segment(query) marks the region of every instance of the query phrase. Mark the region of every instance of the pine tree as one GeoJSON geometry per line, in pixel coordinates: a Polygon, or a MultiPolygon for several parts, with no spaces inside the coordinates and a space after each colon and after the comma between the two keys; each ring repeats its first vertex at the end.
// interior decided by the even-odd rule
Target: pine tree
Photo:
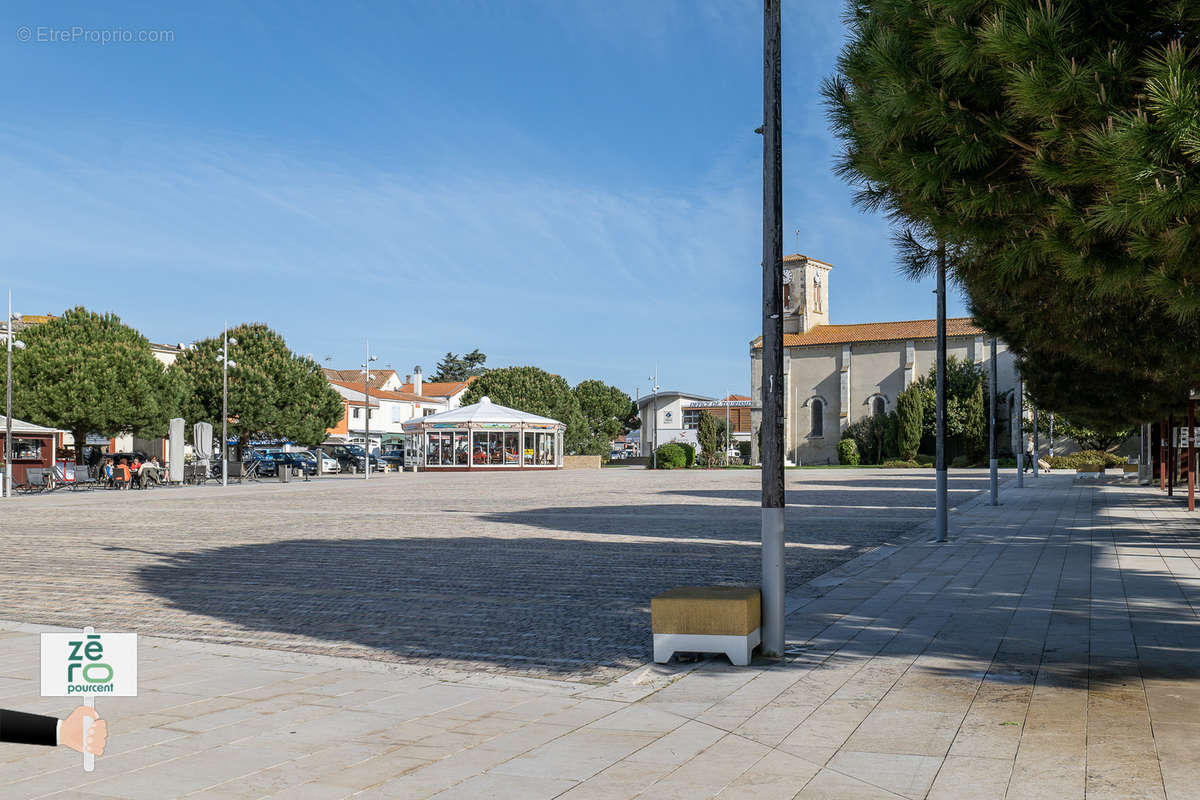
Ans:
{"type": "MultiPolygon", "coordinates": [[[[238,341],[230,347],[230,358],[237,364],[229,372],[228,406],[230,435],[237,437],[240,451],[252,438],[263,437],[288,439],[304,445],[315,445],[324,440],[327,429],[336,424],[344,412],[340,395],[330,387],[319,365],[311,359],[294,354],[287,346],[282,336],[265,325],[254,323],[241,325],[229,330],[229,337],[238,341]]],[[[222,369],[217,357],[223,338],[219,335],[196,342],[194,347],[181,353],[170,369],[188,387],[182,414],[189,422],[206,421],[220,429],[222,406],[222,369]]]]}
{"type": "Polygon", "coordinates": [[[887,213],[896,224],[904,262],[914,275],[929,270],[932,245],[945,242],[953,277],[967,290],[975,317],[1020,356],[1031,394],[1053,395],[1061,411],[1126,423],[1146,418],[1181,400],[1189,378],[1200,368],[1200,347],[1178,353],[1177,341],[1196,341],[1200,331],[1200,111],[1200,6],[1193,2],[1054,0],[856,0],[849,5],[850,38],[824,91],[834,125],[846,148],[837,170],[858,186],[862,206],[887,213]],[[1063,371],[1083,385],[1093,369],[1105,372],[1107,393],[1064,393],[1054,384],[1063,371]]]}
{"type": "Polygon", "coordinates": [[[29,421],[71,431],[77,446],[83,445],[89,432],[111,435],[130,432],[148,435],[165,435],[170,417],[178,411],[180,385],[165,375],[163,365],[154,357],[148,340],[113,314],[100,314],[78,306],[49,321],[23,330],[18,334],[26,347],[14,352],[13,369],[14,415],[29,421]]]}

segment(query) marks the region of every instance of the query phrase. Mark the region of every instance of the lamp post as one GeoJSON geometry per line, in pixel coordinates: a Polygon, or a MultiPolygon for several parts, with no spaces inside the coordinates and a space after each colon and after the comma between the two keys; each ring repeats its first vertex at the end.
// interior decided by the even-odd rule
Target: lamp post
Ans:
{"type": "Polygon", "coordinates": [[[997,339],[993,336],[990,343],[989,420],[989,466],[990,504],[994,506],[998,505],[998,451],[996,431],[997,419],[997,377],[998,373],[997,356],[997,339]]]}
{"type": "Polygon", "coordinates": [[[657,393],[659,389],[657,376],[659,371],[656,364],[655,373],[649,379],[652,392],[652,403],[653,409],[652,416],[653,422],[652,461],[652,468],[657,470],[657,428],[658,424],[657,411],[657,393]]]}
{"type": "Polygon", "coordinates": [[[222,364],[222,442],[221,450],[222,468],[222,486],[227,488],[228,480],[228,434],[227,430],[228,416],[228,404],[227,400],[228,388],[228,371],[231,366],[236,368],[237,364],[229,358],[229,347],[237,345],[237,340],[228,336],[227,322],[223,331],[223,343],[218,352],[217,360],[222,364]]]}
{"type": "Polygon", "coordinates": [[[370,398],[369,389],[372,376],[370,372],[370,363],[377,361],[377,356],[370,355],[369,348],[369,341],[367,339],[365,349],[365,359],[361,370],[364,377],[364,394],[365,398],[364,405],[364,440],[365,462],[364,480],[369,480],[371,470],[370,435],[370,398]]]}
{"type": "Polygon", "coordinates": [[[21,319],[21,315],[12,313],[12,294],[10,289],[8,296],[8,313],[5,328],[5,335],[7,355],[6,399],[5,446],[4,454],[5,458],[3,482],[0,486],[0,496],[11,497],[12,487],[12,360],[13,348],[23,349],[25,343],[15,340],[14,323],[21,319]]]}
{"type": "Polygon", "coordinates": [[[1024,430],[1024,413],[1023,380],[1018,371],[1016,382],[1015,398],[1016,410],[1016,422],[1018,434],[1017,447],[1017,488],[1024,488],[1025,457],[1024,452],[1025,437],[1024,430]]]}

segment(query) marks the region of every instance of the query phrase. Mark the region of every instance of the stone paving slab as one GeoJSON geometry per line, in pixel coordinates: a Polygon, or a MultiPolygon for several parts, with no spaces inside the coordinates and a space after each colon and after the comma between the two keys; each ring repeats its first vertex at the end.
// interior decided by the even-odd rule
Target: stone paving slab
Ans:
{"type": "MultiPolygon", "coordinates": [[[[181,639],[579,680],[604,685],[650,659],[649,598],[671,587],[700,583],[759,583],[760,475],[755,470],[665,471],[610,469],[601,471],[467,474],[390,473],[368,481],[346,477],[303,482],[168,488],[147,491],[21,494],[6,505],[0,543],[6,559],[0,590],[0,617],[69,627],[99,624],[181,639]],[[102,601],[79,598],[76,576],[83,573],[105,586],[102,601]]],[[[795,587],[887,542],[901,540],[930,515],[932,470],[788,470],[787,567],[795,587]]],[[[951,479],[952,502],[966,502],[987,484],[982,471],[961,471],[951,479]]]]}
{"type": "MultiPolygon", "coordinates": [[[[968,501],[952,516],[952,543],[932,545],[919,527],[880,554],[863,555],[790,592],[787,658],[736,669],[722,657],[688,664],[642,665],[602,685],[432,665],[144,637],[141,651],[142,692],[139,698],[100,700],[100,710],[109,721],[111,747],[91,775],[82,772],[77,753],[0,744],[0,778],[6,797],[416,798],[597,798],[1187,798],[1200,796],[1200,634],[1196,518],[1154,490],[1115,483],[1082,485],[1052,474],[1019,491],[1006,486],[999,509],[968,501]]],[[[37,633],[47,625],[0,622],[0,706],[64,715],[71,703],[36,695],[37,633]]]]}

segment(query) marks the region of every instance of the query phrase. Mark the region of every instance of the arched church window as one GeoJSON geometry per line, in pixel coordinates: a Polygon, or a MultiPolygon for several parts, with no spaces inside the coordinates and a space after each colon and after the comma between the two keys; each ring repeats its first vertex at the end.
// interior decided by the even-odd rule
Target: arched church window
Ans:
{"type": "Polygon", "coordinates": [[[882,396],[876,396],[873,401],[873,415],[877,417],[884,416],[886,413],[886,402],[882,396]]]}
{"type": "Polygon", "coordinates": [[[823,437],[823,402],[819,399],[813,399],[810,404],[811,423],[810,436],[815,437],[823,437]]]}

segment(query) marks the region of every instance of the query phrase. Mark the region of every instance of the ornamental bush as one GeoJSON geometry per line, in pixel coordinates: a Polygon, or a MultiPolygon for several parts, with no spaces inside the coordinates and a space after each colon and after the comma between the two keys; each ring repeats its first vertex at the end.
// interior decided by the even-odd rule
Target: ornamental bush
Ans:
{"type": "Polygon", "coordinates": [[[686,468],[690,468],[695,464],[696,451],[695,447],[689,443],[685,442],[675,442],[683,451],[684,453],[685,462],[683,466],[686,468]]]}
{"type": "Polygon", "coordinates": [[[913,460],[888,460],[881,465],[885,468],[920,468],[922,465],[913,460]]]}
{"type": "Polygon", "coordinates": [[[844,438],[839,441],[837,445],[837,451],[839,464],[846,465],[855,466],[860,463],[860,459],[858,447],[854,438],[844,438]]]}
{"type": "MultiPolygon", "coordinates": [[[[657,469],[669,469],[684,468],[686,464],[686,454],[684,448],[677,443],[667,443],[659,447],[656,452],[657,469]]],[[[656,459],[652,459],[647,462],[647,468],[654,468],[656,459]]]]}

